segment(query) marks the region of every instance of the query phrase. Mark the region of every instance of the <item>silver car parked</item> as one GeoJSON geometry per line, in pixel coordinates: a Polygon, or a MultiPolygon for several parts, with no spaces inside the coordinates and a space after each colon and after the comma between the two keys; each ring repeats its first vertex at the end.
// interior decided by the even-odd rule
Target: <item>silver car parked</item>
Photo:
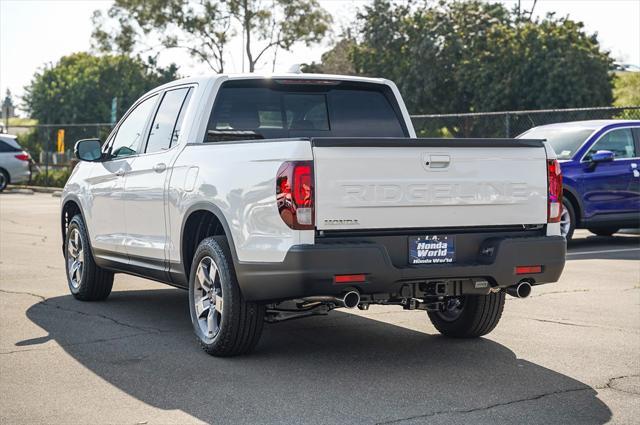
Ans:
{"type": "Polygon", "coordinates": [[[0,193],[4,190],[9,183],[19,183],[29,181],[31,173],[30,168],[30,155],[17,143],[16,136],[5,134],[0,134],[0,193]]]}

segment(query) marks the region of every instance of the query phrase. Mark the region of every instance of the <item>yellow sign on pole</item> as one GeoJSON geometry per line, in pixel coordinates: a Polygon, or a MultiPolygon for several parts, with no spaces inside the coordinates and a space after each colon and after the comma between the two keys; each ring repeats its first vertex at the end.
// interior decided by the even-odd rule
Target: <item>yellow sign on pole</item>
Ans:
{"type": "Polygon", "coordinates": [[[60,153],[64,153],[65,149],[64,141],[65,131],[64,129],[59,129],[57,133],[57,152],[60,153]]]}

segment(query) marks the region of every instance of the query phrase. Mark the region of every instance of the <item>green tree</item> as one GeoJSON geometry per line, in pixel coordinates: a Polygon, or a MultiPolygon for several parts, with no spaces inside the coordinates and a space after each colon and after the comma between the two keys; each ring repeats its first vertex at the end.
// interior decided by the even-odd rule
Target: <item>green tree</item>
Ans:
{"type": "Polygon", "coordinates": [[[139,60],[122,55],[107,55],[97,56],[86,53],[76,53],[62,57],[57,63],[45,66],[43,70],[36,72],[31,82],[25,89],[23,100],[26,111],[41,124],[58,123],[83,123],[110,122],[112,99],[117,97],[117,111],[118,117],[142,94],[154,87],[177,78],[175,65],[165,69],[153,68],[139,60]]]}
{"type": "Polygon", "coordinates": [[[94,46],[101,51],[116,51],[130,54],[140,48],[145,49],[144,43],[156,37],[160,45],[145,47],[158,52],[158,47],[185,49],[196,59],[206,64],[215,72],[225,72],[225,49],[231,38],[242,34],[249,71],[253,73],[257,64],[271,53],[273,68],[276,62],[278,50],[290,50],[295,43],[300,42],[308,46],[322,40],[329,29],[331,17],[319,4],[317,0],[228,0],[224,1],[206,0],[197,1],[187,0],[116,0],[106,15],[118,24],[113,28],[109,28],[109,22],[98,10],[94,14],[95,30],[93,34],[94,46]]]}
{"type": "Polygon", "coordinates": [[[640,106],[640,72],[616,72],[614,95],[615,95],[615,106],[640,106]]]}
{"type": "Polygon", "coordinates": [[[302,71],[306,73],[319,73],[328,74],[351,75],[355,75],[356,73],[352,57],[352,53],[356,45],[355,39],[349,37],[345,37],[337,42],[333,48],[322,54],[320,63],[313,62],[302,66],[302,71]]]}
{"type": "MultiPolygon", "coordinates": [[[[607,52],[602,52],[595,35],[586,34],[581,23],[551,15],[541,20],[532,20],[529,15],[509,10],[499,3],[494,4],[478,1],[426,2],[417,7],[411,4],[397,5],[387,0],[377,0],[358,15],[361,31],[352,57],[358,74],[387,77],[396,81],[411,113],[449,113],[596,106],[610,105],[612,101],[612,78],[610,72],[612,61],[607,52]]],[[[453,124],[447,128],[456,135],[470,131],[453,124]]]]}

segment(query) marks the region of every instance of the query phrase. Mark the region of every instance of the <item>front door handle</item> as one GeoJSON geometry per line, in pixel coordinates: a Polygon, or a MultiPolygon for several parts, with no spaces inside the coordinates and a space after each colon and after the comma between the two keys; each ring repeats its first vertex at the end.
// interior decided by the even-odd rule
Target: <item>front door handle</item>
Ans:
{"type": "Polygon", "coordinates": [[[637,178],[640,178],[640,170],[638,170],[638,165],[635,163],[631,163],[630,166],[632,170],[633,176],[637,178]]]}
{"type": "Polygon", "coordinates": [[[122,168],[119,169],[115,172],[116,176],[124,176],[125,174],[125,170],[122,168]]]}
{"type": "Polygon", "coordinates": [[[160,173],[166,170],[167,167],[165,163],[159,163],[153,166],[153,170],[158,173],[160,173]]]}

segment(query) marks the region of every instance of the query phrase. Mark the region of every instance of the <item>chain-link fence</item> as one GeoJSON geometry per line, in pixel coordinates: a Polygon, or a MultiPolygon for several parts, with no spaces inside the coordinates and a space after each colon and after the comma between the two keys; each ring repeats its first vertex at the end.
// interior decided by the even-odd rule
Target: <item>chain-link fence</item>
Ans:
{"type": "Polygon", "coordinates": [[[67,179],[74,164],[73,155],[73,148],[76,140],[91,138],[99,138],[104,141],[112,128],[112,124],[96,123],[94,124],[51,124],[29,125],[9,125],[6,130],[8,134],[16,135],[20,144],[31,156],[31,180],[29,184],[45,186],[63,186],[67,179]]]}
{"type": "Polygon", "coordinates": [[[608,107],[586,108],[539,110],[449,114],[415,115],[411,116],[418,137],[514,137],[535,126],[553,123],[583,120],[606,119],[635,119],[640,120],[640,106],[631,106],[629,107],[608,107]]]}
{"type": "MultiPolygon", "coordinates": [[[[515,111],[459,114],[411,115],[418,137],[514,137],[535,126],[551,123],[593,119],[640,119],[640,106],[615,108],[611,107],[525,111],[515,111]]],[[[104,123],[92,124],[49,124],[8,126],[7,132],[18,136],[18,140],[22,147],[29,152],[32,158],[32,173],[31,184],[49,186],[63,186],[75,162],[73,158],[73,146],[77,140],[89,138],[98,138],[104,141],[112,128],[112,124],[104,123]]]]}

